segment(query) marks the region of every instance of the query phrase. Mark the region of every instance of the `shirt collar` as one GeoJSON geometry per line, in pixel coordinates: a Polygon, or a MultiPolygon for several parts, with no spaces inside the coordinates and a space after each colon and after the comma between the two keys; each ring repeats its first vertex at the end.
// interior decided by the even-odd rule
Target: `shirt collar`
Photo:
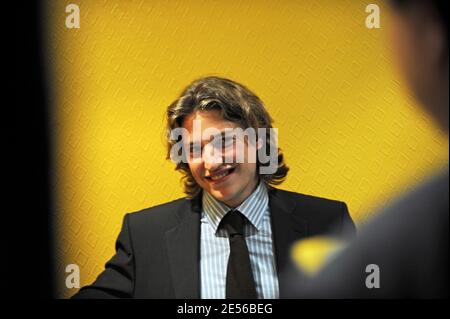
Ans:
{"type": "MultiPolygon", "coordinates": [[[[250,196],[245,199],[236,209],[244,215],[257,230],[261,229],[262,218],[268,206],[268,201],[269,201],[267,189],[263,182],[260,181],[257,187],[250,196]]],[[[220,222],[227,212],[232,209],[225,204],[219,201],[206,191],[204,191],[202,198],[202,209],[209,223],[213,228],[216,233],[220,222]]]]}

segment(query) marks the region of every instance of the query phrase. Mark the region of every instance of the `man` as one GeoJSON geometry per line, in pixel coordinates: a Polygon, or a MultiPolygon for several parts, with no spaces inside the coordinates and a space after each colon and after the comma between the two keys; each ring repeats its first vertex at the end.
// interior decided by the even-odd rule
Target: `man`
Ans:
{"type": "MultiPolygon", "coordinates": [[[[330,263],[305,287],[301,281],[294,282],[290,288],[290,296],[316,298],[443,298],[448,297],[448,279],[449,185],[448,162],[440,173],[428,179],[424,183],[383,210],[365,229],[361,230],[358,240],[330,263]]],[[[392,33],[394,46],[402,73],[417,99],[428,113],[432,116],[448,137],[449,85],[449,67],[447,26],[448,14],[443,0],[426,1],[416,0],[392,0],[393,8],[392,33]]]]}
{"type": "Polygon", "coordinates": [[[354,226],[344,203],[276,189],[272,186],[282,183],[289,170],[284,162],[283,155],[271,133],[272,121],[261,100],[244,86],[230,80],[218,77],[206,77],[193,82],[168,109],[168,156],[177,162],[176,169],[183,173],[184,186],[187,197],[125,216],[123,226],[116,244],[116,253],[93,284],[83,288],[74,297],[81,298],[133,297],[140,298],[282,298],[287,284],[281,275],[289,263],[289,250],[292,243],[298,239],[334,231],[341,234],[354,232],[354,226]],[[258,135],[231,135],[226,132],[251,129],[258,130],[258,135]],[[276,160],[275,164],[264,160],[268,149],[272,154],[268,157],[276,160]]]}

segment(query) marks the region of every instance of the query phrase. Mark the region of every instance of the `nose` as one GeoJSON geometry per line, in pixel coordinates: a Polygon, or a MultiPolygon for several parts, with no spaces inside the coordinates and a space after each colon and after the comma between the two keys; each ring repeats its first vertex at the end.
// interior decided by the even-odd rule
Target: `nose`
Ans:
{"type": "Polygon", "coordinates": [[[203,150],[202,158],[203,160],[205,170],[209,171],[213,171],[219,168],[223,163],[223,157],[221,153],[221,152],[214,148],[209,145],[206,145],[203,150]]]}

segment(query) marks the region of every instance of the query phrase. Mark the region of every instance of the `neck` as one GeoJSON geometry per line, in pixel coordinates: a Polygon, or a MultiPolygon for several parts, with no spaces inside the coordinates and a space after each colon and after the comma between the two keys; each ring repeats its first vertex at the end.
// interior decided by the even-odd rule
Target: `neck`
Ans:
{"type": "Polygon", "coordinates": [[[257,178],[252,181],[252,184],[247,187],[245,191],[240,194],[237,198],[234,198],[228,201],[224,202],[228,207],[232,208],[236,208],[244,202],[256,189],[259,184],[259,178],[257,178]]]}

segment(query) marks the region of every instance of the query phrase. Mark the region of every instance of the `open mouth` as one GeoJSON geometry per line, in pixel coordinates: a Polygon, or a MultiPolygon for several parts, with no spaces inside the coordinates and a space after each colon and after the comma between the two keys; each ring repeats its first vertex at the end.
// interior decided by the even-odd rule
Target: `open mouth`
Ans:
{"type": "Polygon", "coordinates": [[[236,168],[236,166],[234,167],[227,168],[225,169],[221,169],[218,171],[213,173],[208,176],[205,176],[206,179],[212,182],[217,182],[222,180],[234,172],[236,168]]]}

